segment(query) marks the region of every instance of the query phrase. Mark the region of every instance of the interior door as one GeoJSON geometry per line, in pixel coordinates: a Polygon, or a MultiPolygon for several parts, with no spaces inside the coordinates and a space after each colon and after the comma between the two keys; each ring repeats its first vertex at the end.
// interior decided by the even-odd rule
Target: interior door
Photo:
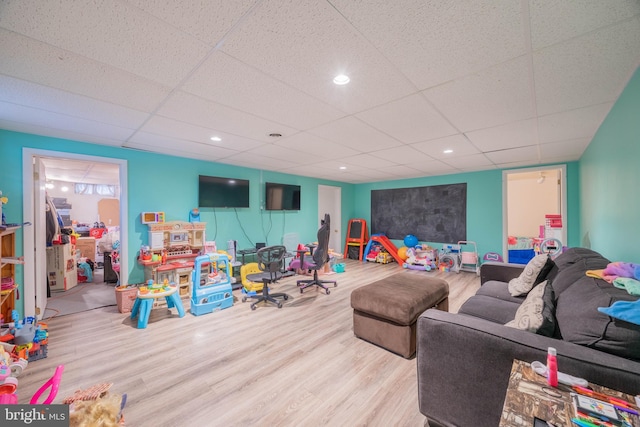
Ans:
{"type": "Polygon", "coordinates": [[[24,315],[42,319],[46,308],[47,300],[46,255],[46,244],[45,199],[46,195],[45,182],[46,173],[44,164],[39,156],[23,156],[23,168],[31,171],[32,179],[24,182],[23,215],[24,221],[31,224],[23,227],[25,257],[24,276],[25,286],[23,286],[24,301],[24,315]],[[27,286],[31,283],[36,286],[27,286]]]}
{"type": "Polygon", "coordinates": [[[320,225],[320,219],[323,218],[325,213],[330,214],[331,224],[331,232],[329,242],[329,248],[337,252],[340,252],[342,247],[341,226],[342,222],[341,215],[341,187],[318,185],[318,228],[320,225]]]}

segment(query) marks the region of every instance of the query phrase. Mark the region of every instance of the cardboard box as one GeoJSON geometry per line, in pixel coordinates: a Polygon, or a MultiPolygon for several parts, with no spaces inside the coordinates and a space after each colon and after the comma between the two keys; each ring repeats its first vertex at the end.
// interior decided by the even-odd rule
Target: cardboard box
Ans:
{"type": "Polygon", "coordinates": [[[64,245],[55,245],[47,248],[47,273],[49,284],[51,290],[61,290],[65,291],[74,287],[77,285],[77,270],[76,261],[72,254],[70,243],[64,245]]]}
{"type": "Polygon", "coordinates": [[[93,261],[96,261],[96,239],[93,237],[80,237],[76,239],[76,247],[80,252],[80,257],[85,257],[93,261]]]}

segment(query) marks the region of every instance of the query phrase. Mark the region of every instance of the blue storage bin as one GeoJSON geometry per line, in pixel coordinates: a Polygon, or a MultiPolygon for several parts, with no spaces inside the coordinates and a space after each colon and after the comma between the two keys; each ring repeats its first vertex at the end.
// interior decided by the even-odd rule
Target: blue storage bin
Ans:
{"type": "Polygon", "coordinates": [[[509,256],[509,262],[511,263],[522,264],[526,265],[531,259],[535,257],[535,253],[533,249],[514,249],[508,250],[509,256]]]}

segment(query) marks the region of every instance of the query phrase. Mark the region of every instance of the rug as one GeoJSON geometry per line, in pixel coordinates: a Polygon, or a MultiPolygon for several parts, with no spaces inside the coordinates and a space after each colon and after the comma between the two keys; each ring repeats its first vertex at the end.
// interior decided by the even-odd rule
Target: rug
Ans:
{"type": "Polygon", "coordinates": [[[47,302],[44,318],[49,318],[71,314],[103,307],[116,305],[115,289],[115,284],[97,283],[81,283],[71,289],[63,292],[53,292],[47,302]]]}

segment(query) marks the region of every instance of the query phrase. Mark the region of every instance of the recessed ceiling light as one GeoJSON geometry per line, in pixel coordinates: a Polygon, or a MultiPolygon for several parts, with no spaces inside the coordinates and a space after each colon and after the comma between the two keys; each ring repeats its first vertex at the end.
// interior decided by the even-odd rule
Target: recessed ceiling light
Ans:
{"type": "Polygon", "coordinates": [[[341,170],[345,170],[348,168],[345,166],[340,166],[339,169],[341,170]]]}
{"type": "Polygon", "coordinates": [[[273,133],[269,133],[268,136],[270,137],[277,138],[282,137],[282,134],[280,133],[275,132],[273,133]]]}
{"type": "Polygon", "coordinates": [[[46,188],[48,189],[52,189],[54,188],[54,184],[50,182],[47,182],[45,185],[46,188]]]}
{"type": "Polygon", "coordinates": [[[217,136],[213,136],[210,138],[212,141],[219,142],[221,141],[221,138],[217,136]]]}
{"type": "Polygon", "coordinates": [[[451,149],[447,149],[443,151],[443,153],[448,154],[453,153],[453,150],[451,149]]]}
{"type": "Polygon", "coordinates": [[[344,85],[350,82],[350,78],[347,75],[341,74],[334,77],[333,82],[337,85],[344,85]]]}
{"type": "Polygon", "coordinates": [[[61,190],[64,192],[66,192],[70,189],[66,186],[62,186],[64,187],[61,187],[61,190]]]}

